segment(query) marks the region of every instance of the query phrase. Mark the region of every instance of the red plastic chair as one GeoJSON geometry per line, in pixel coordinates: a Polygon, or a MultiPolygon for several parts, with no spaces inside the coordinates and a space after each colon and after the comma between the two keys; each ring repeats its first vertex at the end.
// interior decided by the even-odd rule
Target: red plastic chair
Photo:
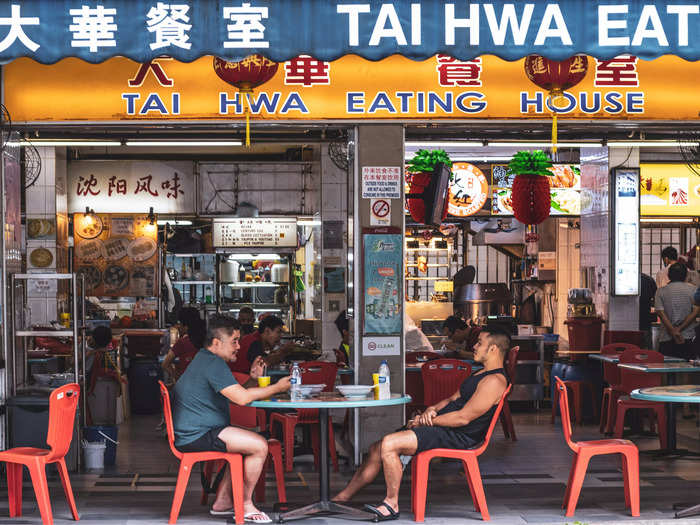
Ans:
{"type": "Polygon", "coordinates": [[[458,390],[465,379],[471,375],[471,364],[455,359],[437,359],[424,364],[421,369],[424,390],[423,395],[423,402],[426,407],[433,405],[451,396],[458,390]]]}
{"type": "Polygon", "coordinates": [[[621,454],[624,483],[625,503],[630,510],[633,517],[638,517],[640,513],[639,466],[639,453],[637,447],[630,440],[616,439],[610,439],[576,442],[572,441],[572,430],[570,420],[567,390],[563,381],[556,376],[563,431],[567,444],[575,453],[568,481],[564,500],[562,508],[566,508],[566,517],[573,517],[590,458],[597,455],[616,454],[621,454]]]}
{"type": "MultiPolygon", "coordinates": [[[[271,460],[274,468],[279,503],[286,503],[286,490],[284,478],[281,443],[276,439],[270,438],[268,442],[268,456],[255,489],[255,497],[257,502],[265,503],[265,492],[266,474],[271,460]]],[[[252,407],[237,405],[233,403],[229,405],[231,425],[260,432],[258,410],[252,407]]],[[[208,495],[214,491],[211,482],[214,473],[225,465],[221,460],[214,462],[209,462],[204,465],[202,474],[204,484],[200,501],[202,505],[208,504],[208,495]]],[[[251,378],[248,374],[237,372],[232,372],[239,384],[243,385],[251,378]]]]}
{"type": "Polygon", "coordinates": [[[634,345],[638,347],[643,347],[643,332],[639,331],[632,331],[604,330],[603,343],[605,345],[616,343],[625,343],[634,345]]]}
{"type": "MultiPolygon", "coordinates": [[[[615,427],[614,434],[615,438],[621,438],[623,434],[625,412],[630,409],[644,409],[652,411],[656,414],[661,449],[667,448],[666,416],[666,409],[665,404],[655,402],[631,399],[628,393],[637,388],[661,386],[662,378],[660,374],[646,373],[619,367],[620,379],[620,384],[613,387],[613,391],[619,392],[619,397],[615,414],[615,427]]],[[[632,350],[624,351],[620,356],[620,364],[629,363],[664,363],[664,357],[661,353],[650,350],[632,350]]]]}
{"type": "MultiPolygon", "coordinates": [[[[614,421],[614,408],[617,400],[620,394],[614,391],[614,387],[620,383],[620,377],[619,370],[616,363],[603,362],[603,378],[608,386],[603,389],[602,403],[601,404],[600,433],[611,434],[614,421]]],[[[639,350],[640,348],[634,344],[624,343],[611,343],[602,347],[600,353],[603,355],[620,355],[626,350],[639,350]]]]}
{"type": "Polygon", "coordinates": [[[406,364],[422,362],[434,360],[439,359],[443,356],[437,352],[425,351],[414,351],[412,352],[407,352],[405,355],[405,360],[406,364]]]}
{"type": "Polygon", "coordinates": [[[43,524],[53,525],[53,517],[46,475],[46,464],[56,463],[67,500],[74,520],[78,522],[79,518],[64,457],[69,450],[73,434],[76,409],[80,393],[80,385],[72,383],[53,390],[49,399],[49,417],[47,439],[48,449],[25,447],[17,447],[0,452],[0,461],[6,462],[10,518],[22,516],[23,466],[26,466],[30,474],[43,524]]]}
{"type": "Polygon", "coordinates": [[[235,515],[235,524],[244,524],[243,493],[244,482],[243,473],[243,457],[240,453],[218,452],[181,452],[174,447],[174,429],[169,392],[163,382],[159,380],[164,415],[170,448],[174,455],[180,460],[180,464],[169,521],[171,525],[176,523],[186,490],[192,468],[196,463],[220,460],[227,461],[230,467],[232,482],[232,490],[235,515]]]}
{"type": "MultiPolygon", "coordinates": [[[[508,400],[507,398],[501,413],[500,419],[505,437],[509,438],[513,441],[517,441],[508,400]]],[[[509,350],[505,365],[505,369],[511,386],[515,383],[517,360],[518,353],[520,348],[518,345],[509,350]]]]}
{"type": "MultiPolygon", "coordinates": [[[[318,409],[301,409],[294,413],[273,413],[269,421],[270,429],[274,437],[277,437],[276,432],[275,422],[279,423],[282,427],[283,440],[285,453],[285,469],[288,473],[293,467],[294,431],[297,424],[307,424],[315,426],[311,433],[315,468],[318,469],[319,459],[319,437],[316,431],[319,424],[318,415],[318,409]]],[[[333,392],[338,364],[316,361],[298,363],[302,373],[302,384],[325,384],[324,392],[333,392]]],[[[329,449],[334,471],[338,471],[337,458],[332,421],[329,421],[329,449]]]]}
{"type": "Polygon", "coordinates": [[[424,522],[430,461],[437,457],[453,458],[462,460],[464,469],[473,503],[476,511],[480,512],[484,521],[490,520],[477,457],[486,450],[496,423],[499,417],[506,398],[512,388],[509,384],[501,397],[491,420],[484,441],[478,448],[466,450],[439,448],[427,450],[416,454],[412,463],[412,510],[415,522],[424,522]]]}

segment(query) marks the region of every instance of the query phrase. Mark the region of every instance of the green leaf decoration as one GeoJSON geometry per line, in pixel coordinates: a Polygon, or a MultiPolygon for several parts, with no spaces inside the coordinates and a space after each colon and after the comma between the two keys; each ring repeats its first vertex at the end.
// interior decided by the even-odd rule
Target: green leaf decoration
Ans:
{"type": "Polygon", "coordinates": [[[422,149],[417,151],[413,158],[408,162],[408,172],[432,172],[438,163],[442,163],[449,167],[453,165],[447,153],[443,150],[432,150],[430,151],[422,149]]]}
{"type": "Polygon", "coordinates": [[[545,176],[550,176],[553,174],[547,169],[552,166],[552,162],[543,151],[538,150],[536,151],[521,151],[515,154],[508,165],[510,170],[516,174],[525,174],[545,176]]]}

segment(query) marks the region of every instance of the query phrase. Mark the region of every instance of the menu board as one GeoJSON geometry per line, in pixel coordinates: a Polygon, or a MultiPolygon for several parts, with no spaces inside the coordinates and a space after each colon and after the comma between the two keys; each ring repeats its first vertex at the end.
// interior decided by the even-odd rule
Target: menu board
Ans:
{"type": "Polygon", "coordinates": [[[212,231],[212,240],[214,248],[256,248],[297,247],[297,226],[295,218],[227,218],[225,219],[214,219],[212,231]]]}
{"type": "Polygon", "coordinates": [[[99,296],[134,297],[158,297],[159,289],[157,275],[158,259],[157,226],[145,215],[90,214],[77,213],[73,215],[74,235],[74,267],[78,276],[84,276],[85,280],[86,295],[99,296]]]}
{"type": "Polygon", "coordinates": [[[614,172],[613,219],[614,229],[613,233],[614,237],[613,290],[614,295],[639,295],[640,270],[639,255],[639,168],[616,168],[614,172]]]}
{"type": "Polygon", "coordinates": [[[686,164],[642,164],[640,181],[641,199],[641,216],[700,216],[700,176],[696,175],[686,164]]]}
{"type": "MultiPolygon", "coordinates": [[[[571,164],[555,164],[549,170],[553,174],[549,177],[551,201],[550,215],[580,215],[581,174],[579,165],[571,164]]],[[[512,186],[515,175],[509,170],[507,165],[492,165],[491,180],[491,215],[513,215],[512,204],[512,186]]]]}

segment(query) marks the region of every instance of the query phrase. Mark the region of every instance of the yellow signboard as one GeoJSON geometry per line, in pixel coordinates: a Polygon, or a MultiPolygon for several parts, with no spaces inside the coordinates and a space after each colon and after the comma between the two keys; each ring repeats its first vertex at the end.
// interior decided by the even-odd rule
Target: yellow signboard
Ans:
{"type": "Polygon", "coordinates": [[[640,164],[640,175],[641,197],[640,201],[641,215],[646,216],[700,216],[700,176],[696,174],[685,164],[640,164]]]}
{"type": "MultiPolygon", "coordinates": [[[[496,119],[549,118],[552,112],[547,106],[547,94],[528,81],[523,70],[523,60],[508,62],[491,55],[464,62],[439,55],[419,63],[397,55],[374,63],[356,56],[346,56],[329,63],[303,57],[281,64],[274,78],[256,90],[249,98],[252,119],[300,120],[431,119],[496,119]]],[[[238,120],[243,118],[244,109],[236,89],[220,79],[214,72],[212,57],[203,57],[188,64],[163,57],[143,65],[124,58],[112,58],[100,64],[90,64],[74,58],[67,58],[53,65],[42,65],[24,57],[3,66],[5,104],[15,121],[121,121],[173,119],[182,120],[238,120]]],[[[696,81],[700,73],[700,64],[668,55],[649,62],[623,56],[604,63],[590,57],[588,72],[583,82],[566,94],[566,105],[559,115],[565,119],[640,119],[699,120],[700,94],[696,81]]]]}

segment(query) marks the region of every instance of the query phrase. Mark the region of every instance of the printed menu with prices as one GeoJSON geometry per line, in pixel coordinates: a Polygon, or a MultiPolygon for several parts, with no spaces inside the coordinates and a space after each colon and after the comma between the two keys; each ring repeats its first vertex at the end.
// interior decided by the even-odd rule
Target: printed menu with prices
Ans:
{"type": "Polygon", "coordinates": [[[297,228],[296,219],[292,218],[233,218],[231,219],[216,219],[213,223],[213,244],[215,248],[276,247],[297,247],[297,228]]]}

